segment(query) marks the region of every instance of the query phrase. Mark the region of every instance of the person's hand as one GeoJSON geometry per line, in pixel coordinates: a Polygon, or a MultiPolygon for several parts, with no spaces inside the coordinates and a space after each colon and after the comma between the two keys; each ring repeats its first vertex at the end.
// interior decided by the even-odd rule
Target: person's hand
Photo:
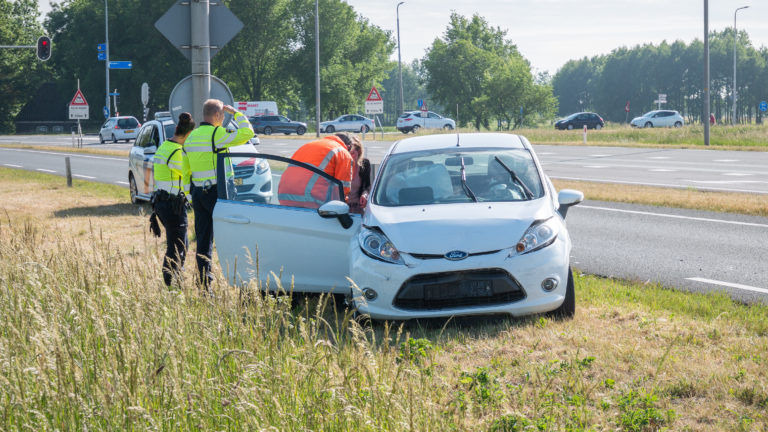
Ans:
{"type": "Polygon", "coordinates": [[[227,113],[234,115],[236,111],[235,108],[229,105],[224,105],[223,110],[227,113]]]}
{"type": "Polygon", "coordinates": [[[359,204],[361,208],[362,208],[366,207],[367,203],[368,194],[366,193],[365,193],[361,195],[359,199],[359,204]]]}

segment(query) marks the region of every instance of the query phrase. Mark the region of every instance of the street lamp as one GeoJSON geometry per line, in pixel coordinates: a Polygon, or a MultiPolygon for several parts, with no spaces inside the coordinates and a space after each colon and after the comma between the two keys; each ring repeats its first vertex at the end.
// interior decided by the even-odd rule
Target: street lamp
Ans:
{"type": "Polygon", "coordinates": [[[708,0],[704,0],[704,61],[705,65],[704,102],[704,117],[703,121],[704,131],[704,142],[705,146],[709,146],[710,142],[710,87],[710,63],[709,40],[708,36],[709,26],[708,0]]]}
{"type": "Polygon", "coordinates": [[[320,61],[319,38],[319,0],[315,0],[315,51],[316,57],[315,61],[316,83],[316,137],[320,137],[320,121],[321,117],[320,110],[320,61]]]}
{"type": "Polygon", "coordinates": [[[106,80],[106,99],[105,106],[107,113],[109,113],[110,103],[110,99],[109,90],[110,86],[109,77],[109,51],[108,28],[108,4],[107,0],[104,0],[105,6],[105,58],[106,80]]]}
{"type": "Polygon", "coordinates": [[[738,7],[734,12],[734,28],[733,39],[734,37],[733,56],[734,60],[733,67],[733,87],[732,91],[733,105],[732,125],[734,125],[736,121],[737,111],[737,95],[736,76],[737,54],[736,47],[737,49],[737,36],[736,19],[738,11],[744,9],[749,8],[749,6],[738,7]]]}
{"type": "Polygon", "coordinates": [[[399,76],[399,80],[400,100],[398,116],[404,111],[403,90],[402,71],[401,60],[400,41],[399,18],[399,8],[404,2],[400,1],[396,7],[397,23],[397,28],[398,50],[398,54],[399,76]]]}

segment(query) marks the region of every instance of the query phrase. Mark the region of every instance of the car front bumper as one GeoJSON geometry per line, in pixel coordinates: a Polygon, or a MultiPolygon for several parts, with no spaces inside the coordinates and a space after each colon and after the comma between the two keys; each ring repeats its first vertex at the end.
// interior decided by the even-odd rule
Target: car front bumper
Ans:
{"type": "MultiPolygon", "coordinates": [[[[506,314],[514,316],[520,316],[551,311],[560,306],[564,300],[568,278],[570,243],[566,233],[562,233],[552,245],[525,255],[510,254],[510,248],[491,254],[471,256],[461,261],[451,261],[442,258],[420,259],[406,254],[404,258],[407,265],[391,264],[368,257],[360,249],[355,240],[351,256],[352,299],[359,312],[370,315],[373,319],[387,319],[402,320],[406,319],[474,315],[506,314]],[[523,289],[522,298],[511,301],[498,301],[491,304],[455,305],[444,307],[410,307],[406,308],[395,306],[398,294],[404,286],[411,286],[412,280],[420,280],[425,287],[430,284],[430,278],[434,277],[436,293],[433,288],[428,295],[425,288],[424,296],[442,295],[440,290],[453,288],[443,288],[439,281],[447,275],[461,277],[478,273],[508,274],[511,282],[523,289]],[[547,292],[541,287],[545,278],[555,279],[558,283],[554,290],[547,292]],[[374,289],[377,295],[375,299],[366,300],[362,292],[367,289],[374,289]]],[[[490,300],[484,298],[485,292],[474,298],[482,302],[490,300]]]]}

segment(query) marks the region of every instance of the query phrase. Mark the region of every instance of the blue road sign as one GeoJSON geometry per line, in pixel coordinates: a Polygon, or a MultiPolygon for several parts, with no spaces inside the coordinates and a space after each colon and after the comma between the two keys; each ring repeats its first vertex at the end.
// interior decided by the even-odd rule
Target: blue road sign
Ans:
{"type": "Polygon", "coordinates": [[[103,112],[105,119],[110,117],[110,111],[108,107],[106,106],[103,107],[103,112]]]}
{"type": "Polygon", "coordinates": [[[768,102],[764,101],[762,101],[759,105],[759,107],[760,111],[764,112],[768,110],[768,102]]]}
{"type": "Polygon", "coordinates": [[[104,43],[100,44],[97,44],[97,49],[99,52],[106,51],[106,44],[104,43]]]}
{"type": "Polygon", "coordinates": [[[132,67],[132,61],[110,61],[109,64],[109,69],[131,69],[132,67]]]}
{"type": "Polygon", "coordinates": [[[418,99],[417,101],[417,105],[420,109],[422,107],[423,103],[423,99],[418,99]]]}
{"type": "Polygon", "coordinates": [[[121,94],[116,92],[115,92],[111,92],[107,94],[110,96],[118,96],[121,94]]]}
{"type": "Polygon", "coordinates": [[[106,60],[106,53],[102,51],[100,53],[99,51],[97,55],[98,59],[99,60],[106,60]]]}

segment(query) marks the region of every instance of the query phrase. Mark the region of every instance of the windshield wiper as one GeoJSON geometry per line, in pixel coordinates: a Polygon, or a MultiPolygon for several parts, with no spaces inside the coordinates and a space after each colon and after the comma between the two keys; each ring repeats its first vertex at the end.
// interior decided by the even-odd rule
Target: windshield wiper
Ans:
{"type": "Polygon", "coordinates": [[[513,180],[519,184],[523,189],[526,195],[526,199],[533,199],[533,194],[531,191],[513,170],[508,167],[498,156],[494,156],[494,159],[509,173],[513,180]]]}
{"type": "Polygon", "coordinates": [[[469,198],[470,197],[474,202],[478,201],[475,195],[469,187],[466,181],[465,165],[463,156],[460,156],[461,166],[461,176],[462,188],[469,198]]]}

